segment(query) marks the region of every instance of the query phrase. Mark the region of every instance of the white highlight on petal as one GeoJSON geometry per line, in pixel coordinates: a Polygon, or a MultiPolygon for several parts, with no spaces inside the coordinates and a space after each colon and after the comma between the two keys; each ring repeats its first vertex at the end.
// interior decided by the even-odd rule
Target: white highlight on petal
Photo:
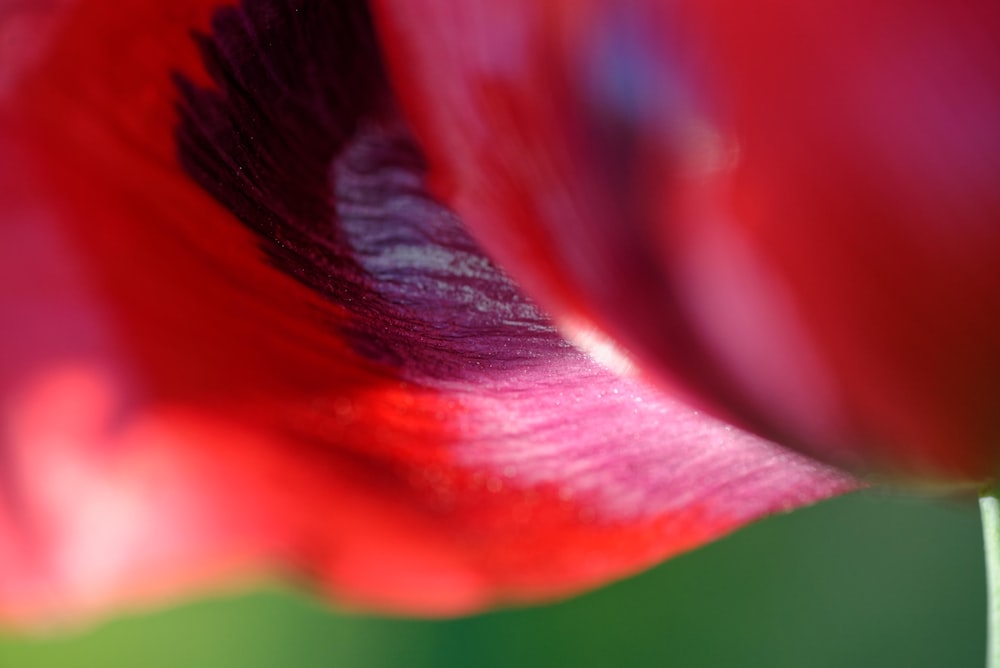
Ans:
{"type": "Polygon", "coordinates": [[[619,376],[626,377],[632,377],[636,375],[636,364],[620,346],[601,331],[591,324],[583,321],[566,318],[560,324],[560,331],[576,346],[584,351],[596,362],[606,369],[619,376]]]}

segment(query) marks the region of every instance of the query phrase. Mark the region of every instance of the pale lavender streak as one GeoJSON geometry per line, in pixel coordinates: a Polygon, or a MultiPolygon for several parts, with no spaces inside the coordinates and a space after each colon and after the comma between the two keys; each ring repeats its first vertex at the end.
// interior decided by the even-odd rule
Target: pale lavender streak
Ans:
{"type": "Polygon", "coordinates": [[[426,194],[423,159],[399,120],[366,121],[333,161],[330,176],[336,232],[321,242],[347,246],[346,253],[364,272],[356,279],[363,288],[353,291],[378,304],[375,316],[366,317],[347,332],[361,350],[393,348],[396,352],[390,363],[395,374],[413,382],[458,390],[469,386],[502,388],[528,370],[557,359],[578,359],[582,355],[562,339],[551,323],[481,251],[454,214],[426,194]]]}
{"type": "Polygon", "coordinates": [[[833,470],[733,428],[692,409],[637,380],[617,376],[562,340],[550,323],[480,251],[453,214],[425,194],[423,171],[402,157],[413,148],[400,126],[373,124],[363,128],[336,159],[330,171],[341,235],[371,283],[369,287],[395,312],[388,320],[411,327],[405,337],[417,345],[402,361],[396,372],[411,382],[435,387],[456,396],[472,410],[455,416],[459,433],[456,457],[474,469],[494,471],[491,487],[555,485],[564,497],[578,502],[593,521],[636,520],[707,501],[708,519],[746,521],[767,513],[792,508],[852,487],[855,483],[833,470]]]}

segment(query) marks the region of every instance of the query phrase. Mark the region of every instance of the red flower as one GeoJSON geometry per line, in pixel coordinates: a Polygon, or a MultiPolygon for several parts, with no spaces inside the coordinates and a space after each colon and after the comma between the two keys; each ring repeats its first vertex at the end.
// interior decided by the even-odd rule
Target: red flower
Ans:
{"type": "MultiPolygon", "coordinates": [[[[579,590],[700,544],[756,518],[844,491],[854,484],[839,474],[698,413],[636,379],[616,375],[562,341],[546,319],[474,245],[455,216],[423,191],[424,159],[399,115],[381,69],[380,50],[362,2],[247,0],[237,9],[202,0],[26,0],[0,4],[0,188],[3,351],[0,366],[0,617],[21,621],[81,612],[220,579],[228,581],[270,569],[305,573],[340,600],[421,613],[456,613],[499,601],[535,600],[579,590]]],[[[489,140],[499,159],[546,126],[496,126],[499,115],[484,118],[480,135],[438,136],[428,128],[435,105],[423,104],[417,116],[436,166],[450,156],[472,178],[505,178],[529,195],[551,184],[554,198],[569,193],[544,172],[530,185],[516,173],[484,171],[455,140],[489,140]]],[[[534,286],[566,279],[564,293],[585,296],[532,245],[527,256],[487,235],[499,255],[534,286]]],[[[421,78],[440,68],[441,104],[452,104],[463,80],[421,51],[421,78]]],[[[453,201],[485,230],[482,214],[463,193],[453,201]]],[[[402,52],[406,17],[403,6],[389,41],[402,52]]],[[[629,282],[630,307],[659,293],[629,282]]],[[[407,91],[409,106],[429,91],[420,78],[407,91]]],[[[580,185],[590,187],[600,172],[583,163],[580,185]]],[[[624,312],[617,335],[644,321],[624,312]]],[[[534,220],[514,215],[512,230],[534,220]]]]}
{"type": "Polygon", "coordinates": [[[566,326],[594,325],[627,347],[648,374],[684,387],[697,403],[754,431],[844,467],[965,482],[993,477],[1000,460],[1000,8],[993,0],[890,2],[682,0],[484,3],[378,0],[379,18],[395,84],[429,157],[436,191],[452,205],[489,252],[566,326]]]}

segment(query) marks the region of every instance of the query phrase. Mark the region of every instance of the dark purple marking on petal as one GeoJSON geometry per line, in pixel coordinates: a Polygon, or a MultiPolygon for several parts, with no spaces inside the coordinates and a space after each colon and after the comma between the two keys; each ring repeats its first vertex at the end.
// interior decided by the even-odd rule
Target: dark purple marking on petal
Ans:
{"type": "Polygon", "coordinates": [[[201,89],[178,77],[183,100],[177,138],[182,165],[206,189],[258,235],[275,265],[349,311],[347,322],[338,324],[357,350],[413,379],[462,380],[499,368],[529,366],[554,354],[574,354],[548,321],[480,251],[454,215],[425,192],[425,161],[393,108],[364,3],[339,2],[246,0],[240,8],[221,9],[214,19],[212,37],[197,37],[217,90],[201,89]]]}

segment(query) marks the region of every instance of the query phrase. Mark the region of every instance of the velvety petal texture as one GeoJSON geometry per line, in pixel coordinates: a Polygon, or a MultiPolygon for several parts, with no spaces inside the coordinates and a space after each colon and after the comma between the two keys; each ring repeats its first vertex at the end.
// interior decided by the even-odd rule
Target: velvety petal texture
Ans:
{"type": "Polygon", "coordinates": [[[433,191],[451,203],[478,241],[573,334],[595,328],[618,341],[643,370],[738,424],[842,466],[906,477],[974,481],[993,477],[1000,463],[1000,85],[1000,4],[987,0],[959,2],[637,1],[604,0],[484,3],[382,0],[375,2],[392,78],[417,136],[427,149],[433,191]]]}
{"type": "Polygon", "coordinates": [[[454,213],[426,192],[424,154],[396,110],[364,3],[248,0],[236,8],[195,0],[77,0],[56,5],[28,2],[0,9],[0,31],[12,56],[0,63],[0,254],[0,300],[5,326],[0,369],[0,619],[25,622],[93,612],[115,602],[148,600],[198,584],[233,581],[267,572],[301,574],[346,603],[424,614],[457,614],[498,602],[537,600],[580,590],[705,542],[756,518],[848,490],[856,484],[842,475],[707,417],[637,379],[619,376],[563,340],[548,320],[475,245],[454,213]]]}

